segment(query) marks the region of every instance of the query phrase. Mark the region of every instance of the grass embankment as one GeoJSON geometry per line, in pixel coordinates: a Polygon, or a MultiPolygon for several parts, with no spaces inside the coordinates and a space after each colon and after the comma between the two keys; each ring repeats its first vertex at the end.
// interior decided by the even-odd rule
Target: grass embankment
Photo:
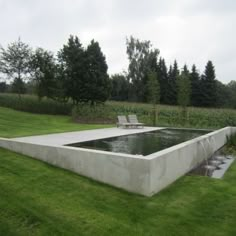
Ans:
{"type": "Polygon", "coordinates": [[[232,165],[223,180],[216,180],[205,177],[195,176],[186,176],[180,179],[169,187],[153,197],[147,198],[125,192],[93,181],[61,169],[56,168],[41,162],[0,148],[0,234],[5,236],[14,235],[86,235],[150,235],[187,236],[191,235],[224,236],[231,236],[236,235],[235,223],[236,219],[236,164],[232,165]]]}
{"type": "Polygon", "coordinates": [[[44,134],[52,133],[56,133],[70,131],[75,131],[93,129],[100,128],[111,127],[111,125],[104,125],[82,124],[77,124],[72,121],[71,117],[67,116],[39,115],[25,112],[15,111],[11,109],[0,107],[0,137],[7,137],[5,138],[24,136],[44,134]]]}

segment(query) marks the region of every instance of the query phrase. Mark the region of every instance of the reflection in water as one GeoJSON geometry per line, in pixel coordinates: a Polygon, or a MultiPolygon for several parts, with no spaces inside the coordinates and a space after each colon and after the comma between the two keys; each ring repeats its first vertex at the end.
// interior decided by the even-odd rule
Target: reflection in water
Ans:
{"type": "Polygon", "coordinates": [[[161,130],[137,134],[134,134],[123,136],[90,141],[72,144],[68,145],[70,146],[86,148],[101,150],[115,152],[131,154],[140,155],[147,155],[186,141],[208,133],[210,131],[198,130],[191,130],[183,129],[185,130],[177,129],[165,129],[161,130]]]}

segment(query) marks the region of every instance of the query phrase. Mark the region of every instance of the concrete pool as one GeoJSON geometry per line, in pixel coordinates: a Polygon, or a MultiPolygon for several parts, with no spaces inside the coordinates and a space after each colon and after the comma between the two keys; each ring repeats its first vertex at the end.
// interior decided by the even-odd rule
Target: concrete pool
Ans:
{"type": "Polygon", "coordinates": [[[68,146],[85,148],[112,152],[146,156],[178,144],[192,139],[211,132],[208,130],[201,130],[165,128],[166,129],[156,130],[152,131],[126,135],[116,137],[112,137],[103,139],[99,139],[88,141],[69,144],[68,146]]]}
{"type": "Polygon", "coordinates": [[[236,127],[228,127],[208,133],[157,152],[145,156],[90,149],[64,146],[73,143],[82,142],[119,136],[162,130],[163,128],[146,127],[143,129],[123,129],[113,128],[56,134],[17,138],[12,139],[0,138],[0,147],[24,154],[51,164],[74,172],[104,183],[132,192],[141,194],[147,196],[151,196],[158,192],[195,167],[205,159],[209,157],[226,143],[226,136],[236,132],[236,127]]]}

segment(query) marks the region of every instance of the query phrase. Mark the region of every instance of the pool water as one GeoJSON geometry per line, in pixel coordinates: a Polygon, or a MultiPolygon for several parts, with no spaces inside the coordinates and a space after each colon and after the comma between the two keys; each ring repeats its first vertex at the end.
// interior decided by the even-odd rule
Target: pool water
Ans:
{"type": "Polygon", "coordinates": [[[201,130],[177,129],[162,129],[155,131],[128,135],[110,138],[89,141],[77,143],[69,144],[69,146],[107,151],[119,153],[124,153],[128,154],[141,155],[145,156],[159,151],[178,144],[187,141],[205,134],[209,133],[211,131],[201,130]]]}

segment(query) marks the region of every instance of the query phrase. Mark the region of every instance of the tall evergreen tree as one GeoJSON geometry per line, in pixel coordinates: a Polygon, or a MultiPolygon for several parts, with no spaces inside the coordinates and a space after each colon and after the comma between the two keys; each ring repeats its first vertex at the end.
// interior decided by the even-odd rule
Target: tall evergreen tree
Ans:
{"type": "Polygon", "coordinates": [[[159,80],[160,86],[161,95],[160,98],[160,102],[163,104],[168,104],[168,97],[169,99],[168,92],[169,87],[168,80],[168,75],[167,68],[165,62],[166,61],[162,58],[160,58],[158,63],[157,70],[157,76],[159,80]]]}
{"type": "Polygon", "coordinates": [[[201,105],[207,107],[214,107],[216,104],[217,93],[216,88],[216,81],[215,70],[212,62],[210,61],[208,61],[205,68],[204,74],[202,75],[201,82],[202,96],[202,100],[201,105]]]}
{"type": "Polygon", "coordinates": [[[200,80],[200,76],[197,70],[195,65],[193,65],[192,68],[190,75],[191,85],[191,92],[192,90],[191,97],[191,105],[194,106],[200,106],[201,104],[201,93],[200,80]]]}
{"type": "Polygon", "coordinates": [[[71,35],[68,40],[67,44],[63,46],[63,49],[59,51],[58,56],[58,57],[60,64],[61,72],[64,76],[64,81],[63,81],[65,92],[65,96],[70,97],[74,103],[77,103],[81,101],[81,95],[84,91],[83,90],[83,77],[86,72],[85,71],[84,63],[85,53],[81,43],[80,42],[79,38],[77,36],[73,36],[71,35]]]}
{"type": "Polygon", "coordinates": [[[93,105],[100,102],[104,102],[109,98],[111,90],[111,82],[107,73],[108,66],[107,65],[105,57],[100,48],[99,43],[92,40],[86,51],[86,66],[85,64],[86,72],[84,77],[83,86],[83,90],[81,96],[82,100],[87,101],[88,101],[93,105]]]}
{"type": "Polygon", "coordinates": [[[185,75],[189,75],[190,73],[188,68],[186,64],[185,64],[182,71],[185,75]]]}
{"type": "Polygon", "coordinates": [[[179,75],[179,71],[177,62],[175,59],[173,66],[170,66],[170,68],[168,74],[168,81],[169,85],[168,88],[168,104],[172,105],[176,105],[177,103],[177,78],[179,75]]]}

